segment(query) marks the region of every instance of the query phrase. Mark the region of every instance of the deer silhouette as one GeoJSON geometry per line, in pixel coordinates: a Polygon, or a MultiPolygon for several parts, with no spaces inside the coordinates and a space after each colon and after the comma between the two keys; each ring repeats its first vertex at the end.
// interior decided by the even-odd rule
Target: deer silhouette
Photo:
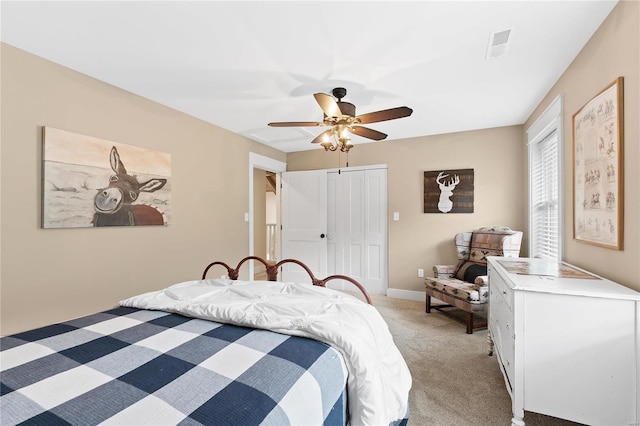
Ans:
{"type": "Polygon", "coordinates": [[[145,182],[138,182],[136,176],[128,174],[115,146],[110,150],[110,165],[115,174],[110,176],[108,187],[99,189],[94,199],[94,207],[95,211],[92,222],[94,227],[111,226],[158,225],[166,224],[163,213],[154,207],[146,204],[131,204],[137,200],[140,192],[154,192],[160,189],[167,183],[167,179],[151,179],[145,182]]]}
{"type": "Polygon", "coordinates": [[[453,203],[450,198],[453,194],[453,191],[460,181],[460,180],[457,174],[447,182],[442,181],[450,175],[444,173],[444,171],[439,173],[436,179],[441,193],[438,204],[438,208],[440,212],[446,213],[452,210],[453,206],[453,203]]]}

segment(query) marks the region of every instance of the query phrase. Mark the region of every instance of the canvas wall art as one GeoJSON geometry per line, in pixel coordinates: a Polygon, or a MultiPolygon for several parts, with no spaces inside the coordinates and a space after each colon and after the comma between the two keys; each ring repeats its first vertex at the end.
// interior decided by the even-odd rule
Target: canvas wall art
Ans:
{"type": "Polygon", "coordinates": [[[44,228],[63,228],[121,226],[168,225],[172,222],[171,205],[171,158],[169,154],[74,133],[46,126],[43,130],[43,187],[42,224],[44,228]]]}
{"type": "Polygon", "coordinates": [[[424,213],[473,213],[474,209],[474,169],[457,169],[453,170],[424,171],[424,213]]]}

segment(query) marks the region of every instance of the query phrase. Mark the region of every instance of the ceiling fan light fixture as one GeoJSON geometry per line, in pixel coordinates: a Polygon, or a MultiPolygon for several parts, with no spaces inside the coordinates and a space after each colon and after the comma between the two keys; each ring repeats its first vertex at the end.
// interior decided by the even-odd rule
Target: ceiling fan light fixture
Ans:
{"type": "Polygon", "coordinates": [[[346,127],[339,125],[333,128],[331,132],[323,134],[322,141],[320,144],[326,151],[334,151],[339,150],[343,152],[348,152],[353,146],[346,127]]]}
{"type": "Polygon", "coordinates": [[[349,151],[353,146],[353,145],[350,138],[346,138],[345,142],[344,140],[341,147],[341,151],[344,152],[348,153],[349,151]]]}
{"type": "Polygon", "coordinates": [[[342,101],[347,92],[345,88],[334,88],[332,94],[338,101],[329,95],[322,93],[314,93],[314,98],[323,111],[323,122],[274,122],[268,123],[269,126],[280,127],[332,126],[330,129],[313,138],[312,143],[318,143],[327,151],[334,151],[339,150],[346,153],[353,147],[349,133],[353,133],[359,136],[377,141],[385,139],[388,135],[360,125],[364,124],[373,123],[401,118],[410,116],[414,110],[405,106],[372,112],[356,116],[356,108],[354,104],[342,101]]]}
{"type": "Polygon", "coordinates": [[[320,144],[325,150],[326,151],[335,151],[337,148],[338,147],[331,142],[332,141],[326,141],[328,142],[323,142],[320,144]]]}

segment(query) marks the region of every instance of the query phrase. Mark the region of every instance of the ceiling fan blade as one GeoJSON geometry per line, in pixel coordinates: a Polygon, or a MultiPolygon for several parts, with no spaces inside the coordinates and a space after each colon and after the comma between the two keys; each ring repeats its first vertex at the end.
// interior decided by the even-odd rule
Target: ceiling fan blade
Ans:
{"type": "Polygon", "coordinates": [[[411,108],[404,106],[395,108],[368,113],[356,117],[361,124],[365,124],[384,121],[396,119],[406,117],[411,115],[413,111],[411,108]]]}
{"type": "Polygon", "coordinates": [[[360,126],[351,126],[348,128],[350,132],[363,137],[377,141],[385,139],[387,136],[387,134],[368,128],[360,126]]]}
{"type": "Polygon", "coordinates": [[[267,124],[270,126],[273,127],[304,127],[321,126],[326,125],[322,122],[272,122],[267,124]]]}
{"type": "Polygon", "coordinates": [[[337,103],[334,98],[326,94],[322,93],[317,93],[313,95],[327,117],[341,117],[342,113],[337,103]]]}
{"type": "Polygon", "coordinates": [[[325,137],[326,136],[327,140],[330,136],[334,129],[332,128],[330,129],[325,131],[320,134],[315,138],[313,139],[311,143],[320,143],[325,141],[326,140],[325,137]]]}

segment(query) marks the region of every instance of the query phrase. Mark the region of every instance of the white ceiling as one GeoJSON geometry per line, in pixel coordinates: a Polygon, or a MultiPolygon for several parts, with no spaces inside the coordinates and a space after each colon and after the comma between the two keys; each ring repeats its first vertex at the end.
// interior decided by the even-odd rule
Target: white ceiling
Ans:
{"type": "MultiPolygon", "coordinates": [[[[322,121],[322,112],[312,95],[317,92],[330,93],[334,87],[347,87],[346,101],[356,104],[358,114],[405,105],[415,110],[411,117],[367,125],[388,134],[390,140],[518,124],[522,125],[613,8],[617,1],[582,1],[282,1],[175,1],[104,2],[84,1],[56,2],[1,1],[1,41],[285,152],[319,148],[309,143],[323,128],[268,128],[270,121],[322,121]],[[511,29],[507,53],[500,58],[485,59],[490,33],[511,29]]],[[[355,144],[369,141],[354,135],[355,144]]]]}

